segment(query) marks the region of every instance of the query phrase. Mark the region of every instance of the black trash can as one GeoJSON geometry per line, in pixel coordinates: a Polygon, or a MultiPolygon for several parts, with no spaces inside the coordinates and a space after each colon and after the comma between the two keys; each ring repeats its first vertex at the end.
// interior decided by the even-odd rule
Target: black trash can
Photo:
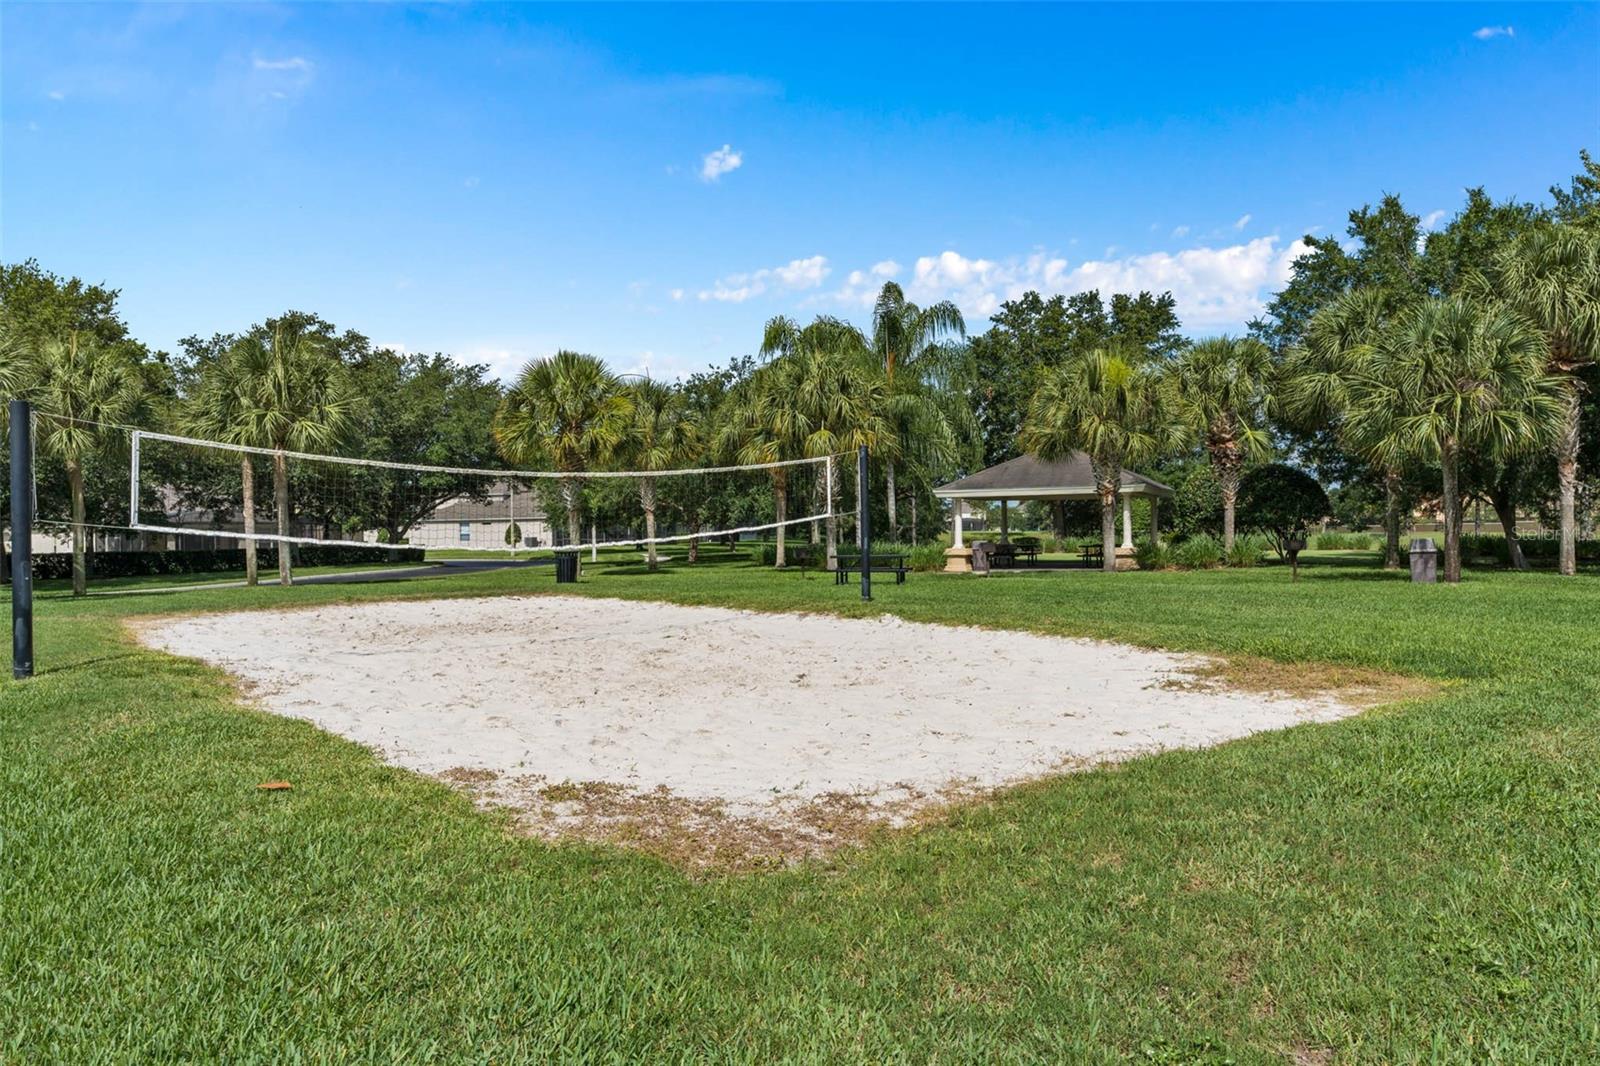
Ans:
{"type": "Polygon", "coordinates": [[[574,583],[578,580],[579,566],[579,553],[575,551],[557,551],[555,557],[556,583],[574,583]]]}

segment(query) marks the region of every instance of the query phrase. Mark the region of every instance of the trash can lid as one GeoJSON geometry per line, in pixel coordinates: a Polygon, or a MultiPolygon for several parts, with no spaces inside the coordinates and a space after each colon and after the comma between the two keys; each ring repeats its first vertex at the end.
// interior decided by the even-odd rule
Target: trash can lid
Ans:
{"type": "Polygon", "coordinates": [[[1438,551],[1432,538],[1423,537],[1415,538],[1410,541],[1409,552],[1413,554],[1424,553],[1433,553],[1438,551]]]}

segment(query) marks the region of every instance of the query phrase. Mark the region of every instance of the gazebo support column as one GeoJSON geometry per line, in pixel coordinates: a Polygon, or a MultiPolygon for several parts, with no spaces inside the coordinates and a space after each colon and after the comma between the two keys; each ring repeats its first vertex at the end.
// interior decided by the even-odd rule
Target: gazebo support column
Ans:
{"type": "Polygon", "coordinates": [[[1152,496],[1150,500],[1150,539],[1153,544],[1160,544],[1159,525],[1160,503],[1159,497],[1152,496]]]}
{"type": "Polygon", "coordinates": [[[1130,497],[1124,492],[1121,499],[1122,509],[1122,536],[1120,548],[1132,550],[1134,546],[1133,539],[1130,497]]]}
{"type": "Polygon", "coordinates": [[[952,547],[945,551],[946,562],[944,572],[949,573],[972,573],[972,551],[963,544],[963,521],[962,510],[963,504],[960,499],[952,499],[953,535],[952,547]]]}
{"type": "Polygon", "coordinates": [[[1009,543],[1009,501],[1000,500],[1000,539],[1001,543],[1009,543]]]}

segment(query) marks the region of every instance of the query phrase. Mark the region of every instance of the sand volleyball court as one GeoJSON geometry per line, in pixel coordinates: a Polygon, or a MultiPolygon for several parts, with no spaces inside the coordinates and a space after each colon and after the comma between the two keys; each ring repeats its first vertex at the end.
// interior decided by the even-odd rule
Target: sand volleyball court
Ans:
{"type": "Polygon", "coordinates": [[[904,823],[959,798],[1061,771],[1163,749],[1209,745],[1262,730],[1339,718],[1358,709],[1347,701],[1231,690],[1201,677],[1209,660],[1102,642],[906,622],[891,616],[865,620],[542,594],[515,598],[383,602],[278,612],[257,611],[149,621],[139,634],[151,646],[214,663],[240,678],[258,705],[366,745],[394,764],[447,779],[489,804],[513,806],[528,832],[617,840],[696,861],[743,856],[780,861],[855,839],[884,822],[904,823]]]}

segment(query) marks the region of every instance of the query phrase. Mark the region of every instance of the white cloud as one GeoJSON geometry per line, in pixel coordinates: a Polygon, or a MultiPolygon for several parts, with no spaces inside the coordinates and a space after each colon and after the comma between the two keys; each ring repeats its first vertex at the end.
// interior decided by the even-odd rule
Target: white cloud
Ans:
{"type": "Polygon", "coordinates": [[[1421,228],[1425,230],[1432,230],[1445,216],[1447,212],[1441,209],[1430,212],[1421,219],[1421,228]]]}
{"type": "MultiPolygon", "coordinates": [[[[1275,235],[1238,244],[1102,258],[1074,263],[1043,251],[1007,259],[970,258],[952,250],[916,259],[907,288],[908,297],[924,305],[946,299],[954,301],[973,325],[993,315],[1004,301],[1017,299],[1032,289],[1047,295],[1071,294],[1097,288],[1106,297],[1113,293],[1173,292],[1184,327],[1192,329],[1237,328],[1260,312],[1271,294],[1288,280],[1294,260],[1308,249],[1300,239],[1285,247],[1275,235]]],[[[853,271],[845,287],[828,296],[855,308],[870,306],[870,280],[864,271],[853,271]]]]}
{"type": "Polygon", "coordinates": [[[1472,36],[1481,41],[1501,37],[1515,37],[1514,27],[1510,25],[1490,25],[1481,27],[1473,32],[1472,36]]]}
{"type": "Polygon", "coordinates": [[[510,347],[490,343],[470,346],[462,357],[465,363],[487,365],[491,377],[509,383],[515,379],[523,367],[533,356],[534,348],[521,346],[510,347]]]}
{"type": "Polygon", "coordinates": [[[245,73],[243,85],[249,96],[258,100],[293,101],[308,89],[316,78],[316,67],[311,61],[301,56],[273,59],[257,56],[252,59],[249,71],[245,73]]]}
{"type": "Polygon", "coordinates": [[[1179,225],[1172,230],[1171,235],[1174,238],[1181,239],[1189,234],[1191,227],[1188,225],[1179,225]]]}
{"type": "Polygon", "coordinates": [[[296,56],[278,60],[272,60],[256,57],[253,61],[253,68],[259,71],[284,71],[304,73],[309,73],[313,68],[313,64],[304,57],[296,56]]]}
{"type": "Polygon", "coordinates": [[[463,187],[469,189],[478,187],[480,183],[480,178],[476,176],[469,176],[462,180],[463,187]]]}
{"type": "Polygon", "coordinates": [[[708,182],[715,182],[723,175],[731,172],[742,166],[742,151],[733,150],[729,144],[725,144],[721,147],[703,156],[701,171],[701,179],[708,182]]]}
{"type": "Polygon", "coordinates": [[[685,295],[685,290],[681,288],[675,288],[670,291],[670,296],[673,301],[681,301],[685,295]]]}
{"type": "Polygon", "coordinates": [[[831,299],[843,304],[868,308],[872,306],[882,288],[884,282],[896,277],[902,270],[902,266],[891,258],[874,263],[869,269],[851,271],[844,284],[837,290],[818,299],[831,299]]]}
{"type": "Polygon", "coordinates": [[[1252,216],[1249,212],[1239,218],[1233,225],[1233,229],[1237,231],[1241,231],[1252,221],[1252,216]]]}
{"type": "Polygon", "coordinates": [[[796,259],[777,267],[763,269],[748,273],[730,274],[720,279],[710,288],[697,293],[698,300],[740,303],[773,289],[799,291],[819,287],[831,271],[827,258],[820,254],[803,259],[796,259]]]}
{"type": "Polygon", "coordinates": [[[62,101],[66,99],[66,93],[61,89],[47,91],[47,98],[53,101],[62,101]]]}

